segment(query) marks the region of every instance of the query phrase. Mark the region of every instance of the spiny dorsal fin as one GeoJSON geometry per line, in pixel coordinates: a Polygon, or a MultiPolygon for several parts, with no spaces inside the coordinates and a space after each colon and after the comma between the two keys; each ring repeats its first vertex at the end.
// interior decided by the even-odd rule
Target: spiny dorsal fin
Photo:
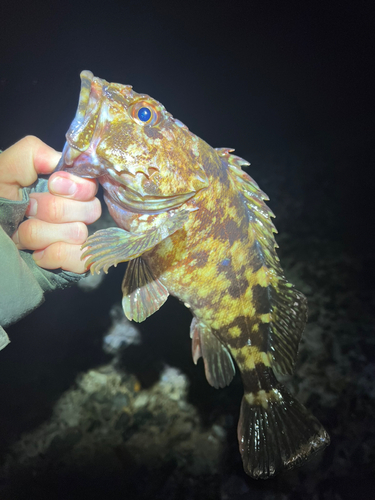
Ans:
{"type": "Polygon", "coordinates": [[[225,158],[229,164],[240,169],[240,171],[242,166],[249,166],[250,164],[249,162],[238,156],[230,154],[236,150],[229,148],[215,148],[215,149],[218,153],[220,156],[225,158]]]}
{"type": "Polygon", "coordinates": [[[303,294],[296,289],[284,276],[276,251],[277,246],[274,235],[277,231],[271,219],[274,215],[264,201],[269,199],[256,183],[248,174],[241,170],[241,166],[248,165],[246,161],[229,153],[234,150],[221,149],[217,151],[227,162],[230,176],[241,195],[245,205],[249,222],[249,230],[253,232],[268,280],[268,294],[270,317],[268,341],[268,352],[272,358],[276,369],[282,374],[292,373],[296,358],[300,339],[307,320],[307,301],[303,294]]]}

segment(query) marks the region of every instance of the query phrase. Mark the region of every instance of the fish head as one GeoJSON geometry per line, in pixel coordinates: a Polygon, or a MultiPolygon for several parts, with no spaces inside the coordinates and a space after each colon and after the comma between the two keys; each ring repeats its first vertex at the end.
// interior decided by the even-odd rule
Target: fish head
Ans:
{"type": "Polygon", "coordinates": [[[177,120],[157,101],[147,95],[135,93],[131,86],[108,82],[95,76],[90,71],[82,71],[81,76],[81,90],[76,115],[66,135],[66,143],[57,170],[65,170],[82,177],[99,178],[107,194],[127,209],[144,212],[151,211],[157,212],[178,206],[209,185],[200,151],[201,140],[189,131],[187,127],[177,120]]]}

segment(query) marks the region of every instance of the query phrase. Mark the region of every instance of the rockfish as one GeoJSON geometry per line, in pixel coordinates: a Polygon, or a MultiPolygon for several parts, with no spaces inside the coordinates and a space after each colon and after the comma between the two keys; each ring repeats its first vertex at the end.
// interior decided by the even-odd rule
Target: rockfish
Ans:
{"type": "Polygon", "coordinates": [[[92,273],[129,261],[122,286],[124,313],[131,320],[142,321],[160,308],[170,294],[180,299],[192,312],[191,334],[193,361],[203,358],[206,378],[216,388],[227,386],[235,374],[234,360],[241,373],[244,389],[238,426],[238,439],[245,472],[254,478],[265,478],[300,464],[329,443],[329,436],[319,422],[277,381],[276,374],[292,374],[299,343],[307,318],[307,300],[284,276],[276,251],[272,213],[265,203],[267,196],[241,167],[249,165],[245,160],[231,154],[233,150],[225,148],[214,149],[194,134],[152,97],[134,92],[131,86],[107,82],[83,70],[78,110],[67,134],[62,158],[57,168],[86,178],[97,178],[103,187],[106,204],[118,227],[101,230],[90,236],[84,245],[92,273]]]}

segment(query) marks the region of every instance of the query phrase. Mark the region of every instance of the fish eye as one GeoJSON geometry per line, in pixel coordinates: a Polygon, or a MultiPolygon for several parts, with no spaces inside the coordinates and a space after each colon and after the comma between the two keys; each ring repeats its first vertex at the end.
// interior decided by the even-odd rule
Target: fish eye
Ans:
{"type": "Polygon", "coordinates": [[[152,115],[151,111],[150,109],[146,107],[143,107],[139,109],[137,115],[140,120],[144,122],[148,122],[150,119],[152,115]]]}
{"type": "Polygon", "coordinates": [[[146,101],[139,101],[135,103],[130,107],[130,113],[132,117],[138,124],[143,125],[154,125],[159,122],[161,117],[160,112],[154,105],[146,101]]]}

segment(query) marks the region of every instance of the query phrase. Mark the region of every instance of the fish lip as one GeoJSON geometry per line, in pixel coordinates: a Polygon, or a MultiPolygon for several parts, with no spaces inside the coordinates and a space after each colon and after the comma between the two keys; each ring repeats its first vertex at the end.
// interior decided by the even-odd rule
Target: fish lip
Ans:
{"type": "Polygon", "coordinates": [[[87,70],[85,70],[80,73],[81,83],[81,87],[79,96],[79,100],[75,118],[79,121],[83,121],[87,110],[90,95],[94,76],[92,72],[87,70]]]}
{"type": "Polygon", "coordinates": [[[65,171],[83,178],[100,178],[105,170],[105,165],[98,161],[98,159],[95,154],[88,154],[87,151],[81,152],[75,148],[67,141],[63,149],[62,154],[55,171],[65,171]]]}
{"type": "MultiPolygon", "coordinates": [[[[103,88],[106,82],[94,76],[92,72],[86,70],[81,72],[80,76],[81,80],[81,86],[76,113],[74,118],[66,134],[66,139],[71,148],[79,152],[83,152],[87,150],[94,135],[97,126],[102,103],[103,88]]],[[[75,157],[79,154],[77,153],[75,157]]]]}
{"type": "Polygon", "coordinates": [[[190,192],[183,194],[168,196],[146,195],[148,194],[143,195],[126,186],[121,186],[121,190],[119,189],[116,197],[124,207],[132,211],[135,211],[139,213],[158,213],[179,207],[195,195],[195,192],[190,192]]]}

